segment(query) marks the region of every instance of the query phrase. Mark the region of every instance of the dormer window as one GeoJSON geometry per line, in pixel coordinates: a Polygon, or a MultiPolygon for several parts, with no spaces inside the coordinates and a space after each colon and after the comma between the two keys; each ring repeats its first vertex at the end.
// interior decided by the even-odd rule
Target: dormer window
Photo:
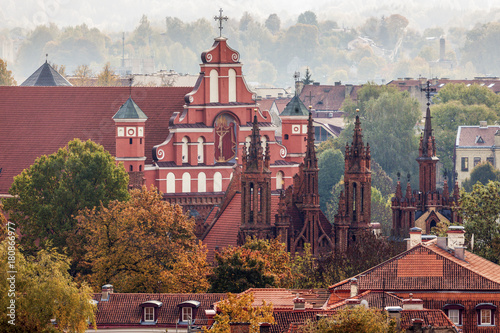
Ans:
{"type": "Polygon", "coordinates": [[[484,139],[479,135],[477,136],[476,137],[475,143],[484,143],[484,139]]]}
{"type": "Polygon", "coordinates": [[[140,304],[141,309],[142,308],[143,308],[142,313],[142,317],[141,324],[146,325],[154,325],[157,323],[158,317],[158,313],[159,309],[162,305],[162,302],[157,300],[151,300],[140,304]]]}
{"type": "Polygon", "coordinates": [[[494,326],[495,324],[495,319],[494,321],[495,315],[496,307],[494,304],[488,303],[480,303],[482,304],[478,304],[475,308],[477,312],[477,320],[478,326],[494,326]]]}
{"type": "Polygon", "coordinates": [[[463,305],[459,304],[446,304],[443,308],[443,310],[448,317],[455,325],[459,325],[459,326],[463,325],[463,312],[465,309],[463,305]]]}
{"type": "Polygon", "coordinates": [[[184,324],[191,324],[195,323],[196,316],[198,309],[201,304],[199,301],[192,300],[188,300],[178,304],[179,310],[180,308],[179,315],[179,323],[184,324]]]}

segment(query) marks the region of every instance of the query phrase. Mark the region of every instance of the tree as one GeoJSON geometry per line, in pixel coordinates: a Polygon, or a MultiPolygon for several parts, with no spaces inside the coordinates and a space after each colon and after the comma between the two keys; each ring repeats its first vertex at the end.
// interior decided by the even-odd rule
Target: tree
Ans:
{"type": "Polygon", "coordinates": [[[91,69],[88,65],[79,65],[74,72],[75,80],[73,80],[73,85],[76,86],[90,86],[91,84],[91,78],[93,77],[93,73],[91,69]]]}
{"type": "Polygon", "coordinates": [[[275,322],[273,315],[273,308],[272,304],[267,304],[264,300],[261,306],[254,306],[254,297],[252,293],[247,293],[239,295],[228,293],[228,298],[217,303],[216,306],[217,314],[215,317],[215,323],[210,330],[205,329],[205,332],[218,333],[226,333],[230,331],[230,327],[229,323],[250,323],[250,333],[255,333],[259,332],[260,323],[265,323],[274,324],[275,322]]]}
{"type": "Polygon", "coordinates": [[[496,181],[490,181],[485,185],[478,183],[474,184],[472,192],[461,191],[459,203],[459,212],[464,222],[466,240],[469,245],[468,247],[472,252],[497,264],[500,262],[500,223],[498,223],[498,217],[500,213],[500,182],[496,181]],[[474,235],[474,241],[472,244],[472,235],[474,235]]]}
{"type": "Polygon", "coordinates": [[[78,286],[68,273],[69,265],[69,259],[48,246],[46,250],[41,250],[34,256],[24,257],[13,245],[17,240],[14,232],[9,232],[9,237],[0,243],[0,293],[0,303],[3,309],[7,309],[11,304],[11,300],[15,298],[15,317],[8,316],[9,311],[1,311],[0,316],[0,331],[5,332],[86,332],[90,323],[95,327],[95,306],[91,301],[91,290],[87,285],[78,286]],[[11,291],[12,271],[8,260],[9,256],[15,256],[15,292],[11,291]],[[57,327],[50,322],[54,317],[57,321],[57,327]],[[14,318],[15,326],[8,322],[14,318]]]}
{"type": "Polygon", "coordinates": [[[383,196],[381,192],[372,186],[371,191],[371,222],[377,222],[381,224],[382,234],[389,236],[392,226],[392,214],[391,203],[390,198],[393,196],[383,196]]]}
{"type": "MultiPolygon", "coordinates": [[[[106,206],[112,200],[123,200],[128,198],[128,175],[121,164],[117,165],[113,156],[101,146],[89,140],[85,142],[76,139],[69,142],[67,147],[59,149],[57,153],[41,156],[30,167],[14,178],[14,182],[9,190],[12,197],[4,200],[5,208],[9,213],[9,217],[21,230],[23,236],[20,241],[25,253],[34,254],[38,249],[38,241],[50,240],[55,248],[62,252],[65,247],[69,246],[68,238],[76,233],[76,222],[74,218],[80,210],[97,206],[106,206]]],[[[73,245],[79,247],[78,243],[73,245]]]]}
{"type": "Polygon", "coordinates": [[[106,63],[102,70],[97,76],[97,86],[118,86],[120,85],[120,81],[118,75],[115,74],[111,67],[110,62],[106,63]]]}
{"type": "Polygon", "coordinates": [[[471,61],[480,73],[496,73],[500,70],[500,66],[495,55],[500,51],[498,46],[500,43],[500,22],[490,22],[485,24],[479,24],[474,28],[467,32],[465,44],[463,48],[462,64],[466,64],[467,62],[471,61]]]}
{"type": "Polygon", "coordinates": [[[6,62],[1,59],[0,60],[0,85],[5,86],[10,86],[17,85],[17,83],[13,77],[12,75],[12,71],[8,70],[7,67],[7,62],[6,62]]]}
{"type": "Polygon", "coordinates": [[[66,66],[64,65],[58,65],[54,63],[50,62],[49,61],[50,66],[57,72],[61,75],[61,76],[66,77],[66,66]]]}
{"type": "Polygon", "coordinates": [[[281,287],[288,287],[292,282],[293,277],[291,269],[292,265],[290,255],[286,250],[285,245],[276,240],[261,240],[254,238],[248,238],[243,246],[235,247],[229,247],[215,253],[216,266],[210,279],[211,283],[211,292],[241,292],[250,288],[281,287]]]}
{"type": "Polygon", "coordinates": [[[347,307],[336,312],[330,317],[323,318],[317,321],[308,321],[305,325],[300,328],[300,332],[305,333],[327,332],[332,333],[393,333],[397,332],[396,324],[394,320],[389,320],[385,311],[374,308],[367,308],[361,305],[351,308],[347,307]]]}
{"type": "Polygon", "coordinates": [[[109,206],[84,210],[78,217],[79,232],[85,237],[85,258],[91,269],[90,280],[95,287],[110,283],[122,292],[167,292],[171,293],[190,292],[204,292],[209,288],[206,276],[210,271],[206,259],[206,249],[196,239],[194,232],[194,220],[187,218],[178,205],[173,206],[163,200],[162,194],[153,187],[149,190],[144,187],[140,189],[131,190],[131,198],[127,201],[112,201],[109,206]]]}
{"type": "Polygon", "coordinates": [[[473,188],[473,185],[479,182],[484,185],[488,184],[489,181],[500,181],[500,170],[495,169],[490,163],[486,162],[479,164],[473,168],[470,174],[470,178],[468,178],[463,182],[462,186],[465,191],[471,192],[473,188]]]}
{"type": "Polygon", "coordinates": [[[322,211],[326,212],[327,208],[326,203],[331,200],[332,191],[332,187],[340,181],[340,179],[344,173],[344,156],[340,150],[328,149],[321,154],[318,159],[319,174],[318,177],[318,190],[320,197],[320,206],[322,211]]]}
{"type": "Polygon", "coordinates": [[[318,23],[317,18],[315,13],[311,11],[308,11],[301,13],[298,18],[297,23],[311,25],[318,26],[318,23]]]}
{"type": "Polygon", "coordinates": [[[303,80],[301,81],[305,84],[303,85],[309,85],[313,83],[314,81],[315,80],[311,79],[312,76],[308,67],[307,66],[305,76],[303,80]]]}
{"type": "Polygon", "coordinates": [[[279,32],[280,31],[281,21],[278,16],[277,14],[270,14],[268,18],[266,19],[265,24],[266,28],[273,34],[275,34],[279,32]]]}

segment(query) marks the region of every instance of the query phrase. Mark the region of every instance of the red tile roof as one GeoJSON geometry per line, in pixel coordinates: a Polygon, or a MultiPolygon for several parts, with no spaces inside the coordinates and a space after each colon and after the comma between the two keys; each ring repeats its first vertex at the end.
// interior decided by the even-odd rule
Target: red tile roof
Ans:
{"type": "Polygon", "coordinates": [[[422,319],[423,321],[422,327],[432,326],[434,328],[451,328],[456,327],[445,314],[442,310],[428,309],[424,309],[422,310],[403,310],[401,313],[401,328],[405,330],[413,326],[412,319],[422,319]]]}
{"type": "Polygon", "coordinates": [[[174,327],[179,320],[179,311],[178,304],[190,300],[195,300],[201,303],[195,316],[195,325],[206,325],[208,321],[204,311],[211,308],[212,304],[226,298],[226,294],[150,294],[128,293],[111,293],[108,301],[101,301],[101,293],[96,293],[93,297],[94,300],[98,301],[96,319],[98,328],[111,327],[121,327],[140,326],[142,312],[140,306],[141,303],[152,300],[158,300],[163,303],[158,312],[158,318],[157,325],[174,327]]]}
{"type": "Polygon", "coordinates": [[[328,311],[313,309],[308,309],[304,310],[287,310],[275,311],[273,315],[275,319],[275,324],[270,326],[270,333],[278,333],[289,332],[291,324],[296,328],[304,323],[309,320],[314,321],[318,320],[318,316],[330,316],[334,314],[334,311],[328,311]]]}
{"type": "MultiPolygon", "coordinates": [[[[7,193],[14,177],[34,162],[37,157],[46,154],[52,154],[76,137],[85,140],[90,139],[101,144],[113,155],[115,154],[115,126],[112,117],[129,97],[129,87],[18,87],[1,86],[0,91],[0,116],[2,127],[0,134],[0,166],[3,170],[0,176],[0,194],[7,193]]],[[[133,87],[132,98],[148,117],[145,132],[145,148],[147,163],[151,163],[151,151],[153,146],[164,141],[168,134],[169,119],[174,111],[182,111],[184,96],[193,89],[189,87],[133,87]]]]}
{"type": "Polygon", "coordinates": [[[346,98],[349,98],[353,100],[357,100],[357,92],[363,86],[350,86],[340,85],[336,86],[326,85],[305,85],[300,94],[300,98],[306,106],[311,105],[314,110],[335,111],[341,110],[341,106],[346,98]]]}
{"type": "Polygon", "coordinates": [[[485,127],[475,126],[459,126],[457,134],[456,146],[461,147],[483,147],[490,148],[495,145],[495,133],[500,130],[500,126],[489,126],[485,127]],[[483,143],[477,141],[480,136],[483,140],[483,143]]]}
{"type": "MultiPolygon", "coordinates": [[[[294,305],[293,301],[299,294],[289,289],[279,288],[251,288],[240,294],[246,294],[250,293],[253,294],[254,298],[253,306],[261,306],[264,300],[267,303],[272,303],[274,311],[288,309],[293,311],[294,305]]],[[[308,309],[313,309],[313,304],[306,301],[304,306],[308,309]]]]}

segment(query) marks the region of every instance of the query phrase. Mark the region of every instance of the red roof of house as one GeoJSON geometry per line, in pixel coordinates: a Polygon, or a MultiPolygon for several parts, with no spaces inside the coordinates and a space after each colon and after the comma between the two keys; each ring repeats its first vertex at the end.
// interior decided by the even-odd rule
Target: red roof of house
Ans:
{"type": "Polygon", "coordinates": [[[194,300],[201,303],[195,315],[195,325],[206,325],[208,321],[204,311],[211,308],[214,303],[226,298],[226,294],[161,294],[117,293],[112,293],[107,301],[101,301],[101,293],[97,293],[93,295],[93,299],[98,301],[97,308],[96,320],[98,328],[113,327],[123,327],[140,326],[142,311],[140,304],[149,301],[153,300],[162,302],[162,306],[158,310],[158,318],[157,325],[165,327],[174,327],[179,321],[179,315],[180,311],[178,305],[185,301],[194,300]]]}
{"type": "Polygon", "coordinates": [[[300,94],[300,98],[306,106],[312,106],[313,110],[336,111],[341,110],[341,106],[346,98],[349,98],[353,100],[357,100],[357,92],[363,86],[352,86],[338,85],[334,86],[328,85],[305,85],[300,94]]]}
{"type": "Polygon", "coordinates": [[[484,127],[476,126],[459,126],[457,133],[456,146],[459,147],[473,147],[482,148],[480,147],[490,148],[495,145],[495,133],[500,130],[500,126],[488,126],[484,127]]]}
{"type": "Polygon", "coordinates": [[[430,309],[425,309],[421,310],[405,310],[401,311],[401,328],[405,330],[413,326],[412,319],[422,319],[423,321],[422,327],[432,326],[434,329],[441,328],[451,328],[455,327],[455,326],[442,310],[430,309]]]}
{"type": "MultiPolygon", "coordinates": [[[[408,292],[451,290],[496,291],[500,290],[500,266],[465,250],[465,260],[457,259],[454,254],[442,249],[436,245],[436,241],[430,241],[418,245],[366,271],[355,276],[358,280],[358,285],[361,290],[410,291],[408,292]]],[[[350,278],[329,287],[330,291],[350,288],[349,282],[350,278]]]]}
{"type": "MultiPolygon", "coordinates": [[[[2,128],[0,132],[0,167],[3,171],[0,175],[0,194],[6,194],[15,176],[34,162],[37,157],[46,154],[52,154],[75,138],[85,140],[90,139],[101,144],[113,155],[115,154],[115,126],[112,117],[129,97],[130,88],[126,87],[34,87],[0,86],[0,116],[2,128]]],[[[151,163],[151,153],[152,147],[164,141],[168,134],[169,119],[174,111],[182,111],[184,96],[193,89],[189,87],[133,87],[132,96],[134,101],[148,117],[145,130],[145,148],[147,163],[151,163]]]]}

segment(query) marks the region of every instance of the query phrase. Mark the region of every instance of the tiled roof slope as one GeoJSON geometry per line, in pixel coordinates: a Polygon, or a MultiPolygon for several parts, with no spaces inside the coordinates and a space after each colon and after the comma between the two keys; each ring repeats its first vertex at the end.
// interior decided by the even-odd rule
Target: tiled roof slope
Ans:
{"type": "Polygon", "coordinates": [[[350,86],[340,85],[336,86],[326,85],[305,85],[300,94],[300,98],[306,106],[311,105],[314,110],[336,111],[341,109],[342,104],[347,97],[353,100],[357,100],[357,92],[363,86],[350,86]]]}
{"type": "Polygon", "coordinates": [[[459,126],[457,133],[456,146],[463,147],[491,147],[495,145],[495,133],[500,130],[500,126],[489,126],[485,127],[475,126],[459,126]],[[477,142],[477,138],[480,136],[483,139],[484,143],[477,142]]]}
{"type": "MultiPolygon", "coordinates": [[[[274,311],[287,309],[291,310],[294,306],[293,300],[297,297],[297,293],[295,293],[291,290],[282,288],[251,288],[240,294],[253,294],[254,299],[253,306],[261,306],[264,300],[267,304],[272,303],[274,311]]],[[[312,309],[313,305],[306,300],[305,305],[306,309],[312,309]]]]}
{"type": "MultiPolygon", "coordinates": [[[[353,299],[367,300],[369,308],[374,308],[383,309],[388,306],[402,306],[402,299],[391,293],[384,292],[370,291],[366,291],[352,298],[353,299]]],[[[329,310],[335,310],[342,309],[348,306],[347,301],[346,295],[338,295],[338,298],[331,298],[334,299],[338,299],[338,302],[331,301],[331,303],[323,308],[329,310]]]]}
{"type": "Polygon", "coordinates": [[[445,314],[442,310],[428,309],[424,309],[422,310],[403,310],[401,313],[401,328],[405,330],[413,326],[412,319],[422,319],[423,321],[422,327],[432,326],[434,329],[443,328],[451,328],[456,327],[445,314]]]}
{"type": "MultiPolygon", "coordinates": [[[[356,276],[360,290],[414,291],[413,292],[426,290],[430,291],[451,290],[496,291],[500,290],[500,266],[465,250],[465,261],[456,258],[453,254],[438,247],[435,241],[425,243],[421,243],[413,248],[374,267],[356,276]]],[[[331,291],[338,289],[349,289],[349,278],[330,287],[331,291]]]]}
{"type": "Polygon", "coordinates": [[[299,326],[309,320],[313,321],[317,320],[318,316],[330,316],[334,314],[334,311],[327,311],[312,309],[307,309],[305,310],[289,310],[275,311],[273,315],[275,319],[275,324],[270,326],[270,333],[279,333],[288,332],[291,324],[295,324],[295,326],[299,326]]]}
{"type": "MultiPolygon", "coordinates": [[[[0,194],[7,193],[15,175],[31,165],[36,158],[44,154],[52,154],[76,137],[85,140],[90,139],[101,144],[113,155],[115,154],[115,126],[112,117],[129,97],[130,87],[18,87],[0,86],[0,116],[2,128],[0,132],[0,166],[3,170],[0,176],[0,194]]],[[[151,151],[153,146],[164,141],[168,134],[169,119],[174,111],[182,111],[184,95],[193,89],[188,87],[141,87],[132,89],[132,97],[136,103],[148,117],[145,130],[145,150],[147,163],[151,163],[151,151]]]]}
{"type": "Polygon", "coordinates": [[[196,325],[207,325],[207,319],[204,310],[211,308],[212,304],[226,298],[226,294],[215,293],[211,294],[155,294],[123,293],[111,293],[108,301],[101,301],[101,293],[96,293],[92,298],[98,302],[97,307],[96,320],[98,327],[126,326],[135,325],[140,326],[141,316],[141,311],[140,304],[147,301],[154,300],[158,300],[163,303],[158,312],[158,325],[169,326],[175,326],[179,319],[179,311],[178,304],[190,300],[195,300],[201,303],[196,315],[195,322],[196,325]]]}

